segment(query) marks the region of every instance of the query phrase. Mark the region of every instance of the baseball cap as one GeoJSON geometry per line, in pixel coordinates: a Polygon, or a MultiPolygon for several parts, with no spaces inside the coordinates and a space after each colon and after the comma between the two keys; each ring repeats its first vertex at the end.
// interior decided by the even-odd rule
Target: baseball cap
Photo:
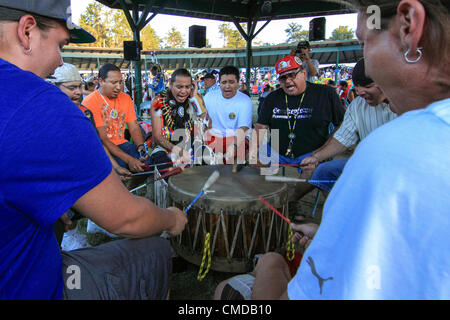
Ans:
{"type": "Polygon", "coordinates": [[[38,1],[34,0],[0,0],[0,6],[23,11],[28,13],[35,14],[54,19],[66,21],[65,22],[70,35],[70,43],[91,43],[96,41],[95,37],[80,27],[72,23],[71,18],[71,11],[70,0],[42,0],[38,1]]]}
{"type": "Polygon", "coordinates": [[[303,65],[301,60],[297,56],[293,56],[289,55],[282,58],[277,61],[275,66],[276,72],[280,75],[287,74],[293,72],[294,72],[303,65]]]}
{"type": "Polygon", "coordinates": [[[365,86],[369,85],[374,82],[372,79],[366,76],[365,71],[364,58],[362,58],[362,59],[358,61],[353,70],[352,75],[352,80],[355,86],[365,86]]]}
{"type": "Polygon", "coordinates": [[[308,48],[309,50],[310,46],[310,43],[307,41],[300,41],[297,46],[297,50],[301,49],[302,48],[308,48]]]}
{"type": "Polygon", "coordinates": [[[208,79],[212,79],[216,80],[215,76],[211,73],[206,73],[202,78],[201,76],[201,80],[208,79]]]}
{"type": "Polygon", "coordinates": [[[62,83],[69,82],[80,81],[82,80],[80,75],[77,69],[74,65],[66,63],[64,63],[64,64],[56,69],[53,75],[49,77],[49,81],[53,82],[54,83],[62,83]]]}

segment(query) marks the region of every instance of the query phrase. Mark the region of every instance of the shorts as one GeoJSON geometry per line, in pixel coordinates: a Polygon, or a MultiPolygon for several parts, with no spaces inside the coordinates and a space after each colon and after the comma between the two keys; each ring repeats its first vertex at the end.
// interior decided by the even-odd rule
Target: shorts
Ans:
{"type": "MultiPolygon", "coordinates": [[[[312,152],[307,153],[303,155],[293,158],[288,157],[278,154],[275,150],[271,148],[269,144],[266,144],[261,146],[259,154],[259,157],[262,163],[270,163],[272,166],[280,164],[290,164],[295,165],[300,164],[303,160],[305,158],[312,155],[312,152]],[[265,155],[262,151],[263,150],[267,150],[265,155]]],[[[302,170],[299,166],[298,171],[301,175],[302,171],[302,170]]]]}
{"type": "Polygon", "coordinates": [[[62,251],[64,285],[63,292],[63,299],[68,300],[159,300],[167,298],[169,287],[169,280],[172,270],[172,254],[169,241],[160,237],[147,237],[149,238],[116,240],[96,247],[86,248],[66,252],[62,251]]]}

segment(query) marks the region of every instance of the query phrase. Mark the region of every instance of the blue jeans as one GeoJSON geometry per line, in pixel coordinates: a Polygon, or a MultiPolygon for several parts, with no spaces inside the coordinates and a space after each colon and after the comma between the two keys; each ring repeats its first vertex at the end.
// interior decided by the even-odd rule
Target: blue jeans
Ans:
{"type": "MultiPolygon", "coordinates": [[[[267,159],[260,151],[260,156],[261,162],[266,163],[266,162],[272,164],[270,165],[285,164],[300,164],[303,160],[305,158],[309,156],[311,156],[312,152],[307,153],[298,157],[294,158],[287,157],[279,154],[267,144],[268,145],[262,145],[261,148],[267,148],[267,159]]],[[[299,166],[298,171],[301,175],[302,171],[302,170],[299,166]]]]}
{"type": "MultiPolygon", "coordinates": [[[[343,170],[348,159],[344,158],[342,159],[334,160],[326,162],[321,163],[316,169],[311,179],[314,180],[337,180],[341,174],[343,170]]],[[[330,192],[335,183],[331,183],[317,182],[313,183],[309,183],[317,187],[326,191],[330,192]]]]}
{"type": "MultiPolygon", "coordinates": [[[[135,144],[128,142],[126,142],[117,146],[126,153],[131,156],[139,160],[140,156],[140,155],[135,144]]],[[[128,165],[121,159],[117,157],[114,157],[117,162],[121,167],[128,168],[128,165]]],[[[151,157],[149,156],[146,162],[149,166],[151,163],[151,157]]]]}

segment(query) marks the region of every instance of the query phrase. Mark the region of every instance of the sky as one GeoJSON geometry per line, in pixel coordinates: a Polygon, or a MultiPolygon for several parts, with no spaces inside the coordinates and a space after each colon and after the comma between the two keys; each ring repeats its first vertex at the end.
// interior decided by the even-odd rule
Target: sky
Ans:
{"type": "MultiPolygon", "coordinates": [[[[223,39],[219,37],[218,26],[224,22],[218,21],[157,14],[150,22],[150,24],[160,38],[164,38],[170,29],[174,27],[181,32],[181,33],[187,45],[188,41],[189,26],[194,25],[201,25],[207,27],[207,38],[213,49],[223,47],[223,39]]],[[[269,43],[276,44],[286,42],[287,35],[285,31],[289,23],[294,22],[302,25],[304,30],[309,30],[309,21],[315,17],[310,18],[290,19],[272,21],[260,32],[254,41],[260,41],[264,43],[269,43]]],[[[338,15],[326,16],[326,37],[329,38],[333,30],[340,26],[347,26],[355,32],[357,24],[357,14],[346,14],[344,15],[338,15]]],[[[71,0],[72,10],[72,18],[74,23],[78,24],[80,16],[85,10],[89,3],[95,2],[92,0],[71,0]]],[[[265,23],[260,21],[257,25],[257,30],[265,23]]],[[[234,28],[234,24],[230,25],[234,28]]]]}

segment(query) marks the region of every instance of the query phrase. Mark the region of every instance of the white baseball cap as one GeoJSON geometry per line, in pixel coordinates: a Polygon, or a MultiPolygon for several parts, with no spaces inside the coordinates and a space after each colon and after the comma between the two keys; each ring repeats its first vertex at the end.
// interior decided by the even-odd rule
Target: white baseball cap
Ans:
{"type": "Polygon", "coordinates": [[[64,64],[56,69],[53,75],[49,77],[49,81],[55,83],[62,83],[69,82],[82,81],[82,80],[77,68],[73,65],[72,64],[64,63],[64,64]]]}

